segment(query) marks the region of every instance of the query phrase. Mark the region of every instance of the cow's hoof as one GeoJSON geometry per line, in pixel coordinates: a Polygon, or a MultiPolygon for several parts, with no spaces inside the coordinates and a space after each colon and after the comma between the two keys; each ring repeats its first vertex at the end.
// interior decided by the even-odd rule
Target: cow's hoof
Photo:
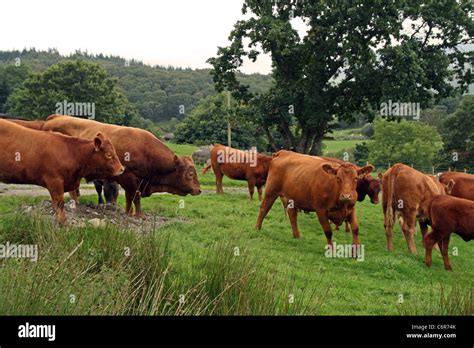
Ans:
{"type": "Polygon", "coordinates": [[[426,261],[425,262],[426,266],[430,268],[432,264],[432,262],[426,261]]]}
{"type": "Polygon", "coordinates": [[[452,267],[450,265],[444,268],[446,269],[444,270],[448,271],[452,271],[452,267]]]}

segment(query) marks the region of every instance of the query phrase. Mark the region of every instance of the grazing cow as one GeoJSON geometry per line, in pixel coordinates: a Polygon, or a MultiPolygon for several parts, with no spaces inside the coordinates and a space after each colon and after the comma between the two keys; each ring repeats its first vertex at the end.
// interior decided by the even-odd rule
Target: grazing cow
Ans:
{"type": "Polygon", "coordinates": [[[350,219],[353,236],[353,245],[359,244],[358,233],[358,223],[354,208],[357,198],[356,186],[358,177],[369,174],[374,168],[372,165],[357,169],[354,165],[347,163],[340,164],[326,161],[320,158],[300,154],[289,151],[282,150],[274,154],[269,170],[265,196],[261,205],[256,225],[256,229],[261,229],[263,220],[277,198],[283,196],[291,202],[293,209],[288,209],[293,235],[296,239],[301,237],[297,225],[297,216],[298,210],[315,211],[326,236],[328,245],[332,248],[332,230],[328,220],[341,224],[345,219],[350,219]]]}
{"type": "Polygon", "coordinates": [[[439,181],[445,185],[448,185],[450,181],[456,182],[451,191],[450,195],[455,197],[462,198],[474,201],[474,175],[465,173],[457,172],[445,172],[439,175],[439,181]]]}
{"type": "Polygon", "coordinates": [[[428,231],[428,226],[430,222],[429,204],[434,197],[438,195],[443,195],[452,188],[453,182],[448,186],[441,184],[435,176],[426,175],[404,164],[398,163],[387,170],[382,179],[382,204],[384,215],[384,223],[387,241],[387,251],[393,251],[393,228],[396,216],[397,215],[401,216],[400,223],[403,233],[407,242],[408,248],[411,253],[416,253],[416,247],[414,241],[414,236],[416,228],[416,222],[418,219],[423,239],[428,231]]]}
{"type": "Polygon", "coordinates": [[[78,188],[82,177],[101,176],[117,176],[122,174],[125,170],[119,160],[112,144],[108,138],[99,132],[90,140],[67,136],[62,134],[32,130],[4,120],[0,120],[0,181],[7,183],[24,184],[33,184],[47,188],[51,196],[57,219],[60,223],[64,223],[66,219],[64,211],[64,191],[74,191],[78,188]]]}
{"type": "Polygon", "coordinates": [[[210,162],[202,170],[203,175],[212,167],[214,173],[216,178],[216,192],[220,194],[224,193],[222,183],[223,176],[225,175],[234,180],[247,180],[250,199],[253,199],[254,189],[256,186],[260,202],[262,198],[262,188],[266,182],[268,173],[268,169],[273,157],[260,154],[257,154],[256,150],[243,151],[219,144],[215,144],[212,149],[210,162]]]}
{"type": "Polygon", "coordinates": [[[431,201],[430,212],[432,228],[432,232],[426,235],[424,239],[426,248],[425,263],[429,268],[432,263],[432,250],[435,243],[439,245],[443,258],[445,269],[451,271],[452,268],[449,262],[448,251],[450,236],[452,232],[456,233],[466,242],[474,239],[474,202],[469,200],[445,195],[447,196],[437,196],[431,201]]]}
{"type": "Polygon", "coordinates": [[[124,188],[126,199],[126,212],[132,215],[132,201],[135,206],[135,216],[142,216],[141,201],[142,191],[147,190],[147,195],[156,192],[167,192],[180,195],[199,195],[201,191],[194,164],[190,157],[178,157],[164,144],[149,132],[141,129],[101,123],[96,121],[61,115],[50,115],[42,126],[42,130],[58,132],[68,135],[89,139],[93,138],[94,134],[100,132],[108,137],[114,146],[121,161],[126,168],[125,172],[117,177],[108,177],[102,178],[116,181],[124,188]],[[151,192],[150,186],[160,191],[151,192]]]}
{"type": "Polygon", "coordinates": [[[108,205],[116,206],[119,193],[119,187],[117,183],[113,181],[107,180],[94,180],[93,182],[98,195],[98,205],[102,205],[105,203],[108,205]],[[102,191],[104,192],[105,202],[103,197],[102,196],[102,191]]]}

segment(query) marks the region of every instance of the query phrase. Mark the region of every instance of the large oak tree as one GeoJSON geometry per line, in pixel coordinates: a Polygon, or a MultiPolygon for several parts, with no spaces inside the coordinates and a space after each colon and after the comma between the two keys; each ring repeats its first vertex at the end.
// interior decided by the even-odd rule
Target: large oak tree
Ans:
{"type": "Polygon", "coordinates": [[[473,61],[472,51],[460,48],[462,44],[472,43],[474,28],[471,15],[474,7],[471,0],[447,0],[439,1],[417,0],[351,0],[345,1],[327,0],[245,0],[242,11],[248,19],[238,21],[230,34],[230,46],[218,48],[217,56],[207,60],[213,67],[212,73],[217,91],[230,90],[235,98],[254,107],[261,126],[271,143],[277,148],[273,135],[277,133],[284,141],[284,147],[311,154],[320,153],[322,139],[331,129],[330,122],[336,114],[342,120],[351,122],[356,112],[366,112],[372,118],[380,108],[380,103],[388,101],[419,103],[422,107],[437,99],[451,95],[457,91],[465,91],[471,79],[471,73],[465,64],[473,61]],[[271,54],[274,82],[272,88],[266,93],[252,94],[247,87],[239,82],[236,76],[246,57],[254,62],[262,52],[271,54]],[[298,18],[306,24],[307,31],[302,37],[292,24],[293,18],[298,18]],[[450,83],[450,79],[457,79],[457,88],[450,83]]]}

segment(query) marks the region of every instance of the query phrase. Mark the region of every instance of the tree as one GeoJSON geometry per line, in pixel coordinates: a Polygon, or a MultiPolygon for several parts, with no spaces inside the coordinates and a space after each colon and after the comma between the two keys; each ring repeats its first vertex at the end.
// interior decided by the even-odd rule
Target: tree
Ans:
{"type": "Polygon", "coordinates": [[[374,136],[372,140],[368,145],[369,155],[369,162],[374,164],[378,167],[385,166],[399,162],[409,165],[413,165],[417,168],[426,171],[431,170],[431,167],[438,152],[443,146],[441,137],[435,128],[420,122],[409,121],[393,122],[379,118],[374,122],[374,136]]]}
{"type": "Polygon", "coordinates": [[[443,133],[444,148],[439,160],[445,168],[449,167],[460,170],[468,169],[473,172],[474,168],[474,96],[470,95],[464,97],[462,103],[454,114],[446,119],[443,125],[444,135],[443,133]]]}
{"type": "Polygon", "coordinates": [[[67,61],[53,65],[44,72],[31,75],[22,85],[11,94],[7,101],[8,111],[13,114],[27,118],[43,118],[48,115],[58,112],[58,105],[66,103],[87,103],[88,112],[93,111],[95,115],[86,116],[95,116],[98,121],[123,124],[132,116],[128,114],[133,111],[128,107],[128,101],[118,88],[116,79],[109,77],[105,69],[96,64],[82,61],[67,61]]]}
{"type": "Polygon", "coordinates": [[[382,1],[378,0],[328,1],[306,1],[288,0],[270,1],[246,0],[242,10],[243,14],[251,14],[248,19],[237,21],[230,35],[230,46],[218,48],[217,56],[207,60],[213,66],[212,75],[218,92],[228,88],[238,100],[258,106],[257,119],[272,144],[271,132],[276,129],[284,139],[285,147],[306,153],[320,154],[323,136],[332,129],[330,123],[334,115],[350,123],[357,113],[368,114],[371,121],[382,101],[416,102],[425,108],[434,97],[438,99],[453,94],[455,89],[449,84],[448,78],[457,78],[459,90],[466,90],[472,76],[465,63],[473,59],[472,51],[458,50],[459,44],[471,42],[474,31],[473,20],[468,16],[474,7],[470,0],[427,1],[382,1]],[[255,61],[262,52],[271,54],[274,83],[269,91],[260,95],[253,93],[235,77],[245,58],[255,61]],[[307,26],[307,31],[302,38],[292,25],[292,18],[300,18],[307,26]]]}
{"type": "MultiPolygon", "coordinates": [[[[175,133],[175,140],[179,143],[211,144],[218,143],[227,145],[227,121],[229,110],[227,104],[227,96],[223,94],[214,96],[210,96],[200,102],[194,110],[179,124],[175,133]]],[[[230,110],[232,130],[232,146],[237,148],[248,149],[254,146],[260,149],[265,148],[265,144],[261,136],[259,136],[258,126],[246,120],[245,114],[250,111],[244,107],[240,107],[234,99],[231,103],[231,110],[230,110]]]]}
{"type": "Polygon", "coordinates": [[[31,73],[31,69],[27,66],[23,65],[15,66],[17,65],[0,65],[0,113],[4,113],[6,110],[6,102],[8,98],[15,88],[19,87],[28,77],[31,73]]]}

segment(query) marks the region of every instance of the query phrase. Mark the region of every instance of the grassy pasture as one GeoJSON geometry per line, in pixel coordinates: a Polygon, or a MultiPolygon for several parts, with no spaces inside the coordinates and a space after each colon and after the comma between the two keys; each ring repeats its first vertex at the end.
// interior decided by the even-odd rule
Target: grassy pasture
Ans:
{"type": "MultiPolygon", "coordinates": [[[[258,200],[250,201],[246,192],[228,192],[223,195],[210,194],[182,197],[167,195],[155,195],[142,201],[146,213],[175,218],[172,223],[153,231],[127,231],[111,226],[57,228],[49,216],[33,218],[16,214],[17,205],[38,203],[49,197],[0,197],[0,243],[38,244],[39,260],[35,263],[28,260],[0,259],[0,314],[101,314],[192,315],[212,314],[233,315],[265,314],[356,315],[473,314],[472,303],[474,283],[474,243],[466,243],[455,235],[451,238],[450,257],[454,272],[445,272],[439,251],[434,251],[432,269],[424,265],[424,256],[419,229],[416,236],[418,255],[409,254],[399,226],[395,229],[393,254],[386,251],[381,206],[364,202],[358,205],[361,242],[364,246],[364,262],[348,258],[325,258],[325,236],[314,214],[298,214],[302,240],[292,239],[289,221],[284,219],[282,204],[277,200],[264,222],[262,232],[254,229],[259,207],[258,200]]],[[[334,241],[339,244],[351,244],[351,235],[342,230],[334,232],[334,241]]],[[[214,189],[214,176],[210,173],[200,179],[204,189],[214,189]]],[[[223,188],[246,187],[245,182],[226,180],[223,188]]],[[[192,147],[172,146],[174,151],[187,155],[192,147]]],[[[95,203],[96,196],[83,196],[82,203],[95,203]]],[[[124,198],[120,195],[119,206],[124,207],[124,198]]]]}

